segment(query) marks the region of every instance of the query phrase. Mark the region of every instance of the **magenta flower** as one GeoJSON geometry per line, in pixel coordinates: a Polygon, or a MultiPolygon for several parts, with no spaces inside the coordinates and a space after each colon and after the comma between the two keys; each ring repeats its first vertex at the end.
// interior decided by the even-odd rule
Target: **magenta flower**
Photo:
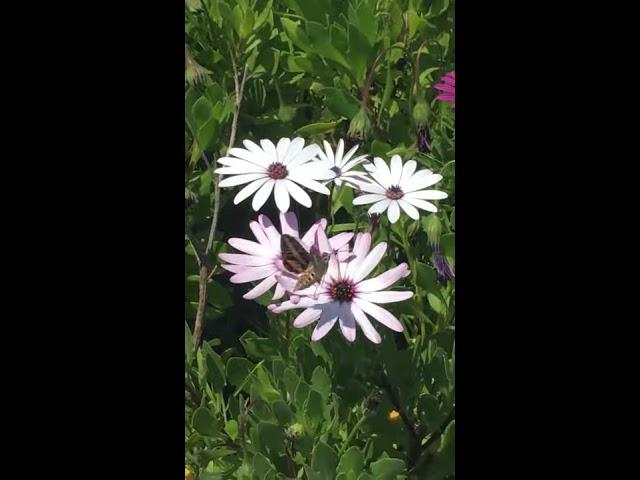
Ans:
{"type": "Polygon", "coordinates": [[[449,72],[442,77],[441,80],[443,83],[436,84],[434,88],[443,92],[445,92],[437,95],[436,99],[445,101],[450,100],[452,101],[451,108],[455,109],[455,72],[449,72]]]}
{"type": "MultiPolygon", "coordinates": [[[[359,233],[356,238],[351,256],[343,261],[336,255],[331,256],[327,272],[320,286],[317,298],[301,295],[313,295],[315,287],[310,287],[295,293],[302,296],[297,302],[290,300],[278,305],[270,305],[269,308],[274,314],[297,308],[306,309],[297,316],[293,323],[294,328],[302,328],[317,321],[311,340],[316,341],[324,337],[337,321],[344,337],[351,343],[356,339],[356,323],[367,338],[374,343],[381,343],[381,337],[370,321],[368,315],[395,332],[403,332],[403,326],[393,314],[378,305],[406,300],[414,296],[412,291],[392,291],[384,290],[394,283],[410,274],[407,264],[403,263],[371,279],[366,279],[384,257],[387,247],[385,242],[380,243],[370,251],[371,237],[370,233],[359,233]]],[[[282,282],[285,289],[291,289],[290,280],[286,277],[278,276],[278,283],[282,282]]],[[[317,228],[316,235],[321,248],[325,237],[323,230],[317,228]]]]}
{"type": "MultiPolygon", "coordinates": [[[[280,213],[280,233],[266,215],[258,215],[258,221],[250,222],[250,227],[257,242],[240,238],[230,238],[228,244],[243,253],[219,253],[219,258],[225,263],[220,266],[234,274],[229,280],[236,284],[261,281],[242,297],[246,299],[255,299],[266,292],[276,284],[273,300],[281,299],[286,290],[279,284],[277,286],[276,274],[286,273],[282,260],[280,245],[281,233],[290,235],[298,239],[303,246],[308,249],[314,243],[316,236],[316,231],[320,230],[324,233],[326,226],[326,219],[322,219],[312,225],[304,235],[300,238],[297,217],[293,212],[280,213]]],[[[344,233],[335,236],[328,240],[332,251],[340,252],[344,251],[353,235],[352,233],[344,233]]]]}

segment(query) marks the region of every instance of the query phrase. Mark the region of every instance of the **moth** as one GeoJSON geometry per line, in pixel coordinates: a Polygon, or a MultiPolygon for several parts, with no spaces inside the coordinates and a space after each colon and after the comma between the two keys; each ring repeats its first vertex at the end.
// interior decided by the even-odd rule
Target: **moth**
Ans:
{"type": "Polygon", "coordinates": [[[284,266],[287,270],[298,275],[297,282],[294,288],[294,291],[306,288],[321,280],[327,270],[330,254],[328,253],[322,253],[313,245],[308,253],[297,239],[284,233],[281,237],[281,246],[282,258],[284,266]]]}

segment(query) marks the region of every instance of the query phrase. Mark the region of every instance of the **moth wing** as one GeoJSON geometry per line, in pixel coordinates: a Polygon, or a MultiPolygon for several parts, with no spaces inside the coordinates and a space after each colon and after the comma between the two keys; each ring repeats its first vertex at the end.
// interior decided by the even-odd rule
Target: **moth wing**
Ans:
{"type": "Polygon", "coordinates": [[[281,237],[281,248],[283,263],[286,269],[294,273],[302,273],[308,268],[311,258],[309,254],[299,242],[298,240],[291,236],[284,233],[281,237]]]}

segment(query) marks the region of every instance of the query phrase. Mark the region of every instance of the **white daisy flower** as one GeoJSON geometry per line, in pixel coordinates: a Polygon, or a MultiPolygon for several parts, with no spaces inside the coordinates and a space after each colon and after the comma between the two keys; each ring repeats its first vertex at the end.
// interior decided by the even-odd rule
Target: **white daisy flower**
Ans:
{"type": "Polygon", "coordinates": [[[369,193],[355,198],[352,204],[356,205],[373,204],[368,211],[370,215],[376,213],[381,214],[386,210],[390,222],[394,223],[400,218],[400,208],[406,212],[408,216],[415,220],[419,219],[420,215],[417,208],[432,212],[437,212],[437,206],[426,200],[438,200],[447,198],[447,193],[436,190],[425,190],[426,188],[439,182],[443,177],[427,169],[416,172],[417,163],[413,160],[409,160],[403,165],[402,160],[397,154],[391,158],[390,167],[380,158],[376,157],[373,163],[363,164],[374,182],[360,185],[361,189],[369,193]]]}
{"type": "Polygon", "coordinates": [[[282,212],[288,211],[290,206],[290,196],[299,203],[308,208],[312,205],[311,197],[299,186],[327,195],[331,192],[320,181],[334,178],[334,174],[321,162],[313,161],[320,149],[316,144],[305,146],[302,138],[283,138],[278,141],[277,146],[267,139],[260,140],[260,146],[249,140],[242,141],[246,148],[231,148],[228,153],[233,156],[221,158],[217,161],[225,167],[216,168],[215,173],[230,176],[222,180],[219,184],[221,188],[248,184],[239,191],[233,200],[235,205],[253,195],[252,206],[255,211],[259,210],[273,192],[277,207],[282,212]]]}
{"type": "Polygon", "coordinates": [[[332,179],[339,188],[343,181],[351,187],[359,188],[359,184],[363,182],[368,183],[370,182],[366,173],[361,171],[351,171],[355,166],[359,165],[367,160],[367,155],[361,155],[352,159],[352,157],[360,146],[355,144],[344,156],[344,141],[340,138],[335,153],[330,145],[325,139],[324,144],[325,152],[320,151],[318,154],[319,161],[324,163],[328,169],[334,173],[335,177],[332,179]]]}

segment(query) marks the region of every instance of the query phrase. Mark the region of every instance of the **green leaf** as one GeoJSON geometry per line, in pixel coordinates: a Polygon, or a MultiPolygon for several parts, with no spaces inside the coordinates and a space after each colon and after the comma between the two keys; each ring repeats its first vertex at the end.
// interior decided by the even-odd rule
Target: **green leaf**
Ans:
{"type": "Polygon", "coordinates": [[[338,462],[338,456],[334,449],[329,446],[324,442],[320,441],[313,450],[311,466],[312,470],[320,474],[320,478],[327,480],[333,480],[335,477],[335,473],[338,462]]]}
{"type": "Polygon", "coordinates": [[[239,35],[241,40],[247,39],[252,32],[254,26],[255,18],[252,8],[248,8],[244,13],[244,17],[240,25],[239,35]]]}
{"type": "Polygon", "coordinates": [[[213,142],[213,140],[217,138],[219,131],[219,123],[216,118],[212,117],[199,128],[197,132],[197,136],[198,144],[201,149],[205,151],[209,150],[213,142]]]}
{"type": "Polygon", "coordinates": [[[346,474],[351,472],[357,476],[357,475],[361,473],[364,467],[364,455],[361,449],[355,446],[351,446],[342,456],[336,471],[346,474]]]}
{"type": "Polygon", "coordinates": [[[311,51],[311,48],[309,44],[309,40],[307,36],[300,26],[294,21],[287,18],[281,18],[280,19],[284,30],[287,36],[293,43],[296,46],[307,52],[311,51]]]}
{"type": "Polygon", "coordinates": [[[198,352],[199,356],[201,351],[204,356],[204,376],[208,382],[215,391],[221,391],[224,387],[226,383],[226,379],[224,365],[220,357],[211,347],[207,342],[203,342],[201,348],[198,352]]]}
{"type": "Polygon", "coordinates": [[[257,427],[257,433],[260,444],[260,450],[273,460],[279,455],[285,453],[285,434],[282,428],[278,425],[268,422],[261,421],[257,427]]]}
{"type": "Polygon", "coordinates": [[[300,136],[307,137],[315,135],[323,134],[330,131],[335,129],[343,120],[338,120],[333,122],[324,122],[309,124],[305,126],[298,128],[294,133],[300,136]]]}
{"type": "Polygon", "coordinates": [[[240,386],[246,379],[249,374],[252,370],[254,365],[244,357],[232,357],[227,361],[226,368],[227,377],[230,383],[235,386],[240,386]]]}
{"type": "Polygon", "coordinates": [[[437,276],[435,270],[429,266],[421,262],[416,262],[417,278],[417,282],[419,286],[427,292],[436,292],[440,290],[437,283],[437,276]]]}
{"type": "Polygon", "coordinates": [[[293,414],[291,410],[287,404],[283,400],[279,399],[272,404],[272,409],[275,416],[279,424],[283,426],[288,424],[292,422],[293,418],[293,414]]]}
{"type": "Polygon", "coordinates": [[[321,394],[315,390],[311,389],[305,402],[303,409],[306,418],[311,429],[315,431],[322,423],[324,419],[324,409],[325,403],[321,394]]]}
{"type": "Polygon", "coordinates": [[[204,407],[199,407],[194,413],[192,419],[192,426],[201,436],[214,437],[218,432],[218,422],[208,408],[204,407]]]}
{"type": "Polygon", "coordinates": [[[273,357],[277,355],[278,351],[276,346],[271,338],[259,338],[254,332],[249,330],[240,337],[240,340],[247,354],[250,358],[259,360],[273,357]]]}
{"type": "Polygon", "coordinates": [[[290,368],[286,368],[283,375],[283,382],[285,386],[286,391],[289,397],[293,401],[295,398],[295,393],[299,383],[300,383],[300,379],[298,375],[290,368]]]}
{"type": "Polygon", "coordinates": [[[353,118],[358,112],[360,107],[359,103],[351,94],[334,87],[326,87],[318,90],[318,94],[325,97],[325,106],[335,113],[349,119],[353,118]]]}
{"type": "Polygon", "coordinates": [[[304,380],[300,380],[296,388],[294,396],[295,403],[296,407],[299,411],[303,411],[304,405],[309,395],[310,388],[308,384],[304,380]]]}
{"type": "Polygon", "coordinates": [[[331,393],[331,381],[324,368],[319,366],[314,369],[311,379],[311,387],[321,394],[324,401],[327,401],[331,393]]]}
{"type": "Polygon", "coordinates": [[[443,254],[451,260],[455,261],[455,233],[448,233],[441,236],[440,242],[443,254]]]}
{"type": "Polygon", "coordinates": [[[192,109],[192,116],[194,123],[192,126],[197,133],[201,127],[210,120],[213,116],[213,106],[209,100],[209,99],[204,96],[202,96],[193,104],[192,109]]]}
{"type": "Polygon", "coordinates": [[[254,30],[257,32],[259,30],[269,17],[271,13],[272,9],[272,0],[268,0],[268,1],[265,7],[261,13],[260,13],[256,19],[254,26],[254,30]]]}
{"type": "Polygon", "coordinates": [[[227,434],[231,439],[233,441],[235,441],[238,437],[238,424],[236,420],[232,419],[228,421],[227,421],[224,429],[227,434]]]}
{"type": "Polygon", "coordinates": [[[372,463],[370,467],[374,480],[396,480],[398,475],[402,474],[405,470],[405,464],[403,460],[395,458],[384,458],[372,463]]]}
{"type": "Polygon", "coordinates": [[[331,36],[327,28],[323,25],[319,23],[311,21],[306,22],[306,31],[312,51],[327,59],[331,60],[343,66],[349,71],[351,70],[351,64],[347,61],[345,57],[331,42],[331,36]]]}
{"type": "Polygon", "coordinates": [[[256,453],[253,459],[253,469],[255,473],[260,480],[271,480],[276,478],[276,469],[266,457],[260,453],[256,453]]]}
{"type": "Polygon", "coordinates": [[[371,156],[385,157],[387,153],[391,150],[391,145],[377,140],[374,140],[371,145],[371,156]]]}

